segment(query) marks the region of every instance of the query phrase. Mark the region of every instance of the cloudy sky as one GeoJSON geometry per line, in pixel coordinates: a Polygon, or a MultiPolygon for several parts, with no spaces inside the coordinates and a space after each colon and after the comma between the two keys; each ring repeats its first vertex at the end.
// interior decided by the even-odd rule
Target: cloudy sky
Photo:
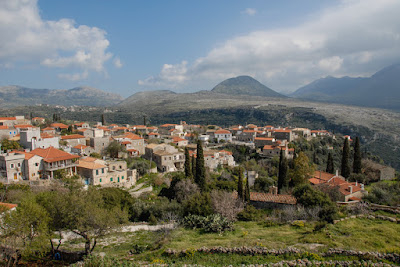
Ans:
{"type": "Polygon", "coordinates": [[[140,90],[171,89],[178,92],[189,92],[201,90],[209,90],[224,79],[241,75],[250,75],[276,91],[288,93],[316,79],[327,76],[368,76],[386,66],[400,62],[400,0],[299,0],[248,0],[194,1],[178,0],[160,1],[96,0],[0,0],[0,85],[19,85],[35,88],[65,89],[86,85],[128,96],[140,90]]]}

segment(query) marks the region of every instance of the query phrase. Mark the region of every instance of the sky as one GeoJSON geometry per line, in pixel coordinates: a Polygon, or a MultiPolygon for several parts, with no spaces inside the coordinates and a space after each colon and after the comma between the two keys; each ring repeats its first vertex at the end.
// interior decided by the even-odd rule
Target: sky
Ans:
{"type": "Polygon", "coordinates": [[[242,75],[249,75],[278,92],[289,93],[317,79],[328,76],[369,76],[384,67],[400,62],[400,0],[280,0],[222,0],[218,1],[208,0],[198,1],[176,0],[163,1],[107,0],[0,0],[0,85],[18,85],[33,88],[66,89],[82,86],[91,86],[126,97],[140,91],[168,89],[178,92],[191,92],[211,89],[225,79],[242,75]]]}

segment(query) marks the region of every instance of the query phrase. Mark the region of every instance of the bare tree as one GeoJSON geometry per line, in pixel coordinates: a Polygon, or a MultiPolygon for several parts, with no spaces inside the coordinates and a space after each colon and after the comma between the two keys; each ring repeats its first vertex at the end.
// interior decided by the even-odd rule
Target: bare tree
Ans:
{"type": "Polygon", "coordinates": [[[225,217],[229,220],[232,221],[236,220],[237,214],[243,210],[244,206],[243,202],[239,199],[234,197],[231,193],[224,191],[213,190],[211,193],[211,199],[212,205],[214,212],[219,214],[225,217]]]}
{"type": "Polygon", "coordinates": [[[188,199],[193,195],[199,192],[200,191],[198,185],[194,183],[190,180],[189,179],[185,179],[180,181],[174,186],[175,195],[176,199],[178,202],[182,202],[188,199]]]}

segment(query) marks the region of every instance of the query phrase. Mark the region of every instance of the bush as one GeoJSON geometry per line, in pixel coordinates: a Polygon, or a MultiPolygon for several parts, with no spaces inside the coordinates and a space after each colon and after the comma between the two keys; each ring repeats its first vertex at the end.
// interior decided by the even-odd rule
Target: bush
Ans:
{"type": "Polygon", "coordinates": [[[305,225],[304,221],[298,220],[294,221],[290,224],[293,226],[297,228],[304,228],[305,226],[305,225]]]}
{"type": "Polygon", "coordinates": [[[238,214],[237,216],[238,220],[243,221],[258,221],[262,219],[263,215],[263,214],[262,210],[256,209],[254,206],[250,205],[246,205],[245,209],[239,213],[238,214]]]}
{"type": "Polygon", "coordinates": [[[207,193],[196,193],[189,199],[183,202],[184,210],[184,215],[188,215],[192,214],[196,215],[207,216],[212,214],[212,205],[210,195],[207,193]]]}
{"type": "Polygon", "coordinates": [[[233,230],[233,223],[224,217],[218,214],[211,214],[213,215],[205,216],[193,215],[189,215],[184,218],[183,223],[184,227],[190,228],[193,229],[201,229],[205,232],[210,232],[221,233],[225,231],[229,231],[233,230]]]}

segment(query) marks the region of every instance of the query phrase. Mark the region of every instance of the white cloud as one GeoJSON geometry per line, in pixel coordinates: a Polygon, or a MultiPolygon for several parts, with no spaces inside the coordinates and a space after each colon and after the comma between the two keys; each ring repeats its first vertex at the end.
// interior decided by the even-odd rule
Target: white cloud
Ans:
{"type": "MultiPolygon", "coordinates": [[[[178,79],[174,71],[167,72],[163,69],[159,75],[146,79],[144,85],[171,86],[171,83],[180,88],[186,88],[203,81],[219,82],[223,79],[239,75],[251,75],[272,88],[282,91],[291,91],[315,79],[329,75],[341,76],[346,75],[363,75],[370,74],[387,65],[400,61],[398,50],[400,46],[400,17],[397,13],[400,9],[400,0],[343,0],[339,5],[326,9],[315,15],[313,19],[302,24],[291,27],[271,30],[251,32],[245,35],[233,38],[215,47],[206,55],[185,66],[185,71],[179,72],[178,79]]],[[[173,69],[182,69],[180,64],[174,65],[164,64],[173,69]]]]}
{"type": "MultiPolygon", "coordinates": [[[[0,34],[1,38],[0,45],[0,64],[26,63],[33,64],[40,64],[47,67],[68,68],[78,69],[86,73],[90,71],[101,72],[105,72],[104,63],[112,57],[111,53],[106,52],[110,42],[106,39],[106,32],[99,28],[82,25],[77,25],[73,20],[65,19],[61,19],[57,21],[47,21],[42,19],[38,9],[37,0],[2,0],[0,3],[0,34]]],[[[81,78],[85,78],[89,75],[77,75],[73,74],[69,75],[74,79],[81,78]]],[[[64,79],[67,76],[61,75],[64,79]]]]}
{"type": "Polygon", "coordinates": [[[251,16],[255,15],[257,11],[255,10],[257,9],[251,8],[247,8],[241,12],[244,14],[246,14],[251,16]]]}
{"type": "Polygon", "coordinates": [[[75,82],[75,81],[79,81],[87,78],[88,77],[88,73],[89,72],[85,71],[81,73],[67,74],[59,74],[58,76],[59,78],[75,82]]]}
{"type": "Polygon", "coordinates": [[[186,73],[187,75],[187,61],[182,61],[181,63],[173,65],[169,64],[164,64],[162,68],[161,73],[157,76],[156,77],[152,76],[144,80],[139,80],[138,83],[140,85],[157,85],[173,87],[174,88],[180,84],[184,83],[185,82],[187,78],[186,73]]]}
{"type": "Polygon", "coordinates": [[[116,57],[113,62],[115,67],[118,68],[124,67],[123,66],[123,65],[119,57],[116,57]]]}

